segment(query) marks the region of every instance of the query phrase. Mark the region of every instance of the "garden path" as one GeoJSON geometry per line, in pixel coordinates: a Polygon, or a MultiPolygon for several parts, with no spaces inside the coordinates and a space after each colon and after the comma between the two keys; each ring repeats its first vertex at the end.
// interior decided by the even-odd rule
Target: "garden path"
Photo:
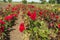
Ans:
{"type": "Polygon", "coordinates": [[[13,29],[16,29],[12,31],[10,33],[10,40],[23,40],[23,32],[22,34],[19,30],[19,25],[22,21],[23,22],[22,18],[21,14],[22,16],[22,11],[18,16],[18,21],[17,19],[15,23],[17,24],[14,26],[13,25],[13,29]]]}

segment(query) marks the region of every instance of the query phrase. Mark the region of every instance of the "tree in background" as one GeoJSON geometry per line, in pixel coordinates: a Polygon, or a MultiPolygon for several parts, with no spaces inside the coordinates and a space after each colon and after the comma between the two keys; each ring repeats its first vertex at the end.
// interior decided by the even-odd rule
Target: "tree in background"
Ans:
{"type": "Polygon", "coordinates": [[[5,2],[6,2],[6,0],[2,0],[5,2]]]}
{"type": "Polygon", "coordinates": [[[27,2],[27,0],[22,0],[22,3],[26,4],[27,2]]]}
{"type": "Polygon", "coordinates": [[[8,0],[9,3],[13,2],[11,1],[13,0],[8,0]]]}
{"type": "Polygon", "coordinates": [[[54,4],[56,3],[56,0],[49,0],[49,3],[54,4]]]}
{"type": "Polygon", "coordinates": [[[46,0],[40,0],[41,2],[41,4],[43,4],[47,3],[46,0]]]}
{"type": "Polygon", "coordinates": [[[60,4],[60,0],[57,0],[57,3],[60,4]]]}
{"type": "Polygon", "coordinates": [[[33,4],[35,2],[33,1],[30,3],[33,4]]]}

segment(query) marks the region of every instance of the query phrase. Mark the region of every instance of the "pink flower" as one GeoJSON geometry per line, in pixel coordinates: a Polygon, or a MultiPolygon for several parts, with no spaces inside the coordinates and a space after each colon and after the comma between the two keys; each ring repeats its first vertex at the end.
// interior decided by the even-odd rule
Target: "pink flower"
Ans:
{"type": "Polygon", "coordinates": [[[9,9],[9,7],[4,8],[8,11],[9,9]]]}
{"type": "Polygon", "coordinates": [[[19,27],[19,31],[22,32],[26,29],[25,28],[24,23],[21,23],[19,27]]]}
{"type": "Polygon", "coordinates": [[[55,14],[54,13],[50,13],[50,17],[52,20],[55,16],[55,14]]]}
{"type": "Polygon", "coordinates": [[[51,28],[53,26],[55,25],[52,23],[50,23],[51,28]]]}

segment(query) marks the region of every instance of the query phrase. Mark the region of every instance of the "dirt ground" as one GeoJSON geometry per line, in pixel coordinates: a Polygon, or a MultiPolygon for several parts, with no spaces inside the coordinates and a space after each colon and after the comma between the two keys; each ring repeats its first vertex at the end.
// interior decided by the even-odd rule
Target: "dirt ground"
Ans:
{"type": "Polygon", "coordinates": [[[23,32],[22,34],[19,30],[19,25],[22,21],[23,23],[23,20],[21,16],[22,13],[21,12],[18,16],[18,21],[17,19],[15,23],[17,24],[14,26],[13,25],[13,29],[16,29],[12,31],[10,33],[10,40],[23,40],[23,32]]]}

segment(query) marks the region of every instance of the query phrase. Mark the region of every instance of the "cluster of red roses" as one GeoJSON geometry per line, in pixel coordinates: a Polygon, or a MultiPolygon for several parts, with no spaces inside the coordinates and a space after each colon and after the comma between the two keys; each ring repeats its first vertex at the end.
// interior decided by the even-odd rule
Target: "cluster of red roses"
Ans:
{"type": "Polygon", "coordinates": [[[4,15],[1,16],[3,16],[1,20],[0,18],[0,33],[6,33],[6,32],[11,30],[11,27],[14,23],[18,16],[20,12],[18,11],[20,10],[19,7],[15,6],[12,6],[11,4],[7,4],[9,5],[4,8],[2,8],[3,10],[4,15]]]}
{"type": "Polygon", "coordinates": [[[8,21],[8,22],[14,19],[14,17],[17,17],[17,14],[11,14],[9,15],[4,17],[4,20],[5,21],[2,20],[0,20],[1,29],[0,27],[0,29],[3,33],[4,29],[4,26],[3,25],[7,22],[3,22],[6,21],[8,21]]]}
{"type": "MultiPolygon", "coordinates": [[[[53,12],[49,10],[43,10],[40,8],[35,9],[35,6],[32,6],[32,5],[28,5],[28,8],[30,11],[28,11],[26,15],[28,15],[30,19],[31,18],[33,21],[36,21],[37,19],[39,20],[38,18],[40,18],[41,21],[42,19],[48,23],[49,27],[54,27],[54,26],[57,26],[57,28],[59,28],[60,29],[60,23],[59,23],[60,21],[59,20],[60,20],[60,16],[59,16],[60,14],[53,12]],[[31,9],[29,9],[29,8],[34,8],[34,10],[32,9],[33,10],[33,12],[31,12],[31,9]],[[54,24],[55,22],[56,24],[54,24]],[[37,18],[37,17],[39,17],[37,18]],[[56,24],[58,24],[56,25],[56,24]],[[38,9],[38,10],[37,9],[38,9]]],[[[25,29],[24,23],[22,23],[20,24],[20,28],[19,28],[20,31],[23,32],[25,29]]],[[[27,10],[26,10],[27,11],[27,10]]]]}
{"type": "Polygon", "coordinates": [[[2,26],[6,23],[2,20],[0,20],[0,27],[1,25],[0,30],[2,32],[4,32],[4,26],[2,26]]]}
{"type": "MultiPolygon", "coordinates": [[[[60,20],[60,16],[59,16],[60,14],[53,12],[49,10],[46,10],[45,9],[43,10],[41,8],[37,8],[35,6],[32,5],[26,5],[26,7],[24,7],[24,5],[18,4],[19,5],[13,6],[10,4],[7,7],[5,7],[5,10],[3,10],[5,14],[6,13],[6,15],[3,17],[3,19],[0,20],[0,30],[1,30],[1,32],[4,32],[4,30],[7,30],[7,29],[5,29],[5,25],[8,25],[6,24],[8,22],[8,23],[11,23],[11,21],[14,21],[15,18],[18,17],[19,11],[20,11],[20,7],[22,10],[23,8],[25,9],[25,8],[27,9],[28,8],[28,10],[25,10],[25,13],[27,11],[27,14],[26,15],[29,17],[30,20],[36,21],[36,20],[43,20],[47,22],[49,27],[54,27],[54,26],[57,26],[57,28],[59,28],[60,29],[60,23],[59,23],[60,22],[59,20],[60,20]],[[55,23],[58,25],[55,25],[55,23]],[[29,10],[29,11],[28,11],[29,10]]],[[[24,23],[22,23],[19,25],[19,30],[20,32],[23,32],[26,28],[25,28],[25,24],[24,23]]],[[[11,25],[11,24],[8,24],[11,25]]],[[[23,12],[24,13],[24,12],[23,12]]],[[[24,15],[24,14],[23,14],[24,15]]],[[[8,28],[9,28],[9,27],[8,28]]]]}

